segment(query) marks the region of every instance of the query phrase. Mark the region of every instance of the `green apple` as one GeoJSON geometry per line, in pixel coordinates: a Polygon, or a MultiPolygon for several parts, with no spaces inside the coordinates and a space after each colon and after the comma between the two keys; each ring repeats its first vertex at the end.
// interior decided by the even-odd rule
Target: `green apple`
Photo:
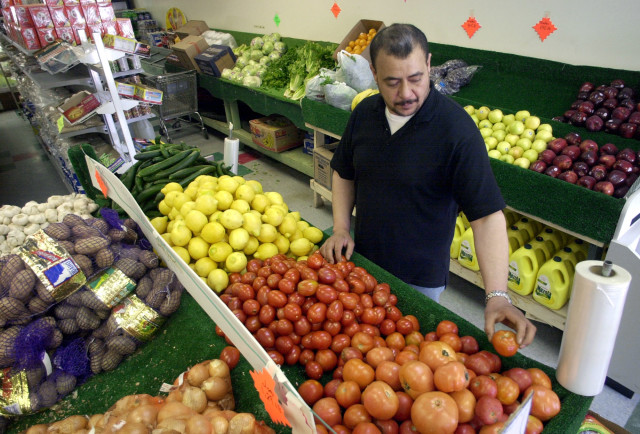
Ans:
{"type": "Polygon", "coordinates": [[[491,150],[491,149],[487,143],[485,141],[485,147],[487,152],[491,150]]]}
{"type": "Polygon", "coordinates": [[[496,130],[492,132],[492,137],[495,137],[499,142],[502,141],[503,141],[507,134],[505,130],[496,130]]]}
{"type": "Polygon", "coordinates": [[[539,154],[536,150],[532,149],[528,149],[523,153],[522,157],[527,159],[532,163],[538,159],[538,154],[539,154]]]}
{"type": "Polygon", "coordinates": [[[538,132],[542,130],[546,130],[552,133],[553,131],[552,127],[550,124],[546,123],[538,126],[537,130],[538,132]]]}
{"type": "Polygon", "coordinates": [[[515,160],[514,157],[508,154],[507,154],[500,156],[500,160],[505,162],[509,164],[513,164],[515,160]]]}
{"type": "Polygon", "coordinates": [[[479,122],[479,120],[475,114],[474,114],[470,116],[472,120],[473,120],[476,125],[477,126],[479,122]]]}
{"type": "Polygon", "coordinates": [[[503,112],[499,109],[494,109],[489,112],[488,116],[488,120],[495,124],[495,123],[503,121],[502,120],[503,116],[503,112]]]}
{"type": "Polygon", "coordinates": [[[480,128],[480,134],[481,134],[483,138],[491,136],[491,135],[493,132],[494,131],[490,128],[480,128]]]}
{"type": "Polygon", "coordinates": [[[495,159],[500,159],[503,154],[499,151],[497,149],[493,149],[493,150],[488,151],[488,156],[495,159]]]}
{"type": "Polygon", "coordinates": [[[505,141],[502,141],[497,144],[496,148],[502,155],[507,154],[509,150],[510,150],[512,145],[509,143],[505,141]]]}
{"type": "Polygon", "coordinates": [[[526,118],[530,117],[531,115],[529,111],[525,110],[523,110],[516,112],[515,117],[515,119],[518,121],[524,122],[526,118]]]}
{"type": "Polygon", "coordinates": [[[536,130],[540,125],[541,121],[539,117],[535,116],[529,116],[525,121],[525,127],[529,129],[536,130]]]}
{"type": "Polygon", "coordinates": [[[509,148],[508,154],[513,156],[515,160],[516,159],[521,158],[524,152],[524,149],[519,146],[513,146],[510,150],[509,148]]]}
{"type": "Polygon", "coordinates": [[[513,163],[513,164],[521,167],[524,169],[528,169],[531,163],[531,162],[529,159],[522,157],[518,158],[516,158],[513,163]]]}
{"type": "Polygon", "coordinates": [[[498,122],[494,124],[493,124],[492,128],[494,131],[497,130],[505,130],[506,128],[505,124],[502,122],[498,122]]]}
{"type": "Polygon", "coordinates": [[[471,105],[468,105],[464,106],[464,109],[470,116],[474,114],[475,112],[475,107],[471,105]]]}
{"type": "Polygon", "coordinates": [[[524,123],[521,121],[517,121],[517,120],[508,125],[507,130],[509,133],[520,136],[524,131],[525,130],[524,123]]]}
{"type": "Polygon", "coordinates": [[[503,116],[502,122],[507,126],[515,120],[515,115],[511,114],[509,114],[503,116]]]}
{"type": "Polygon", "coordinates": [[[482,120],[487,119],[490,110],[488,107],[484,106],[480,107],[475,111],[475,113],[479,120],[482,120]]]}
{"type": "Polygon", "coordinates": [[[484,120],[480,120],[478,124],[478,128],[491,128],[492,130],[493,124],[487,119],[482,119],[484,120]]]}
{"type": "Polygon", "coordinates": [[[535,152],[539,153],[547,149],[547,142],[543,140],[539,139],[537,139],[532,142],[531,149],[537,151],[535,152]]]}
{"type": "Polygon", "coordinates": [[[507,134],[504,139],[504,141],[508,142],[511,146],[514,146],[519,138],[521,138],[517,135],[513,134],[507,134]]]}
{"type": "Polygon", "coordinates": [[[532,129],[526,128],[520,136],[522,138],[527,138],[531,140],[533,140],[535,137],[536,132],[532,129]]]}
{"type": "Polygon", "coordinates": [[[518,146],[522,148],[526,151],[526,150],[530,149],[532,145],[532,141],[528,138],[520,138],[520,139],[516,141],[516,146],[518,146]]]}
{"type": "Polygon", "coordinates": [[[484,141],[487,146],[489,146],[489,149],[495,149],[498,143],[498,141],[495,137],[491,136],[490,137],[486,137],[485,136],[484,141]]]}
{"type": "Polygon", "coordinates": [[[553,139],[553,136],[551,132],[547,130],[542,130],[538,129],[538,131],[535,136],[533,140],[539,140],[537,139],[544,140],[546,144],[547,143],[553,139]]]}

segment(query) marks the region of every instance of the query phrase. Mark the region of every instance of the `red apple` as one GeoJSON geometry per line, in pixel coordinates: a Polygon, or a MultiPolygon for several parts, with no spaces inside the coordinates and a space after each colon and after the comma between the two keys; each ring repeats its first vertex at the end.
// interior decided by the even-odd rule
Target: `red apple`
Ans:
{"type": "Polygon", "coordinates": [[[599,117],[604,121],[608,121],[606,120],[610,119],[610,110],[604,107],[601,107],[597,109],[594,114],[599,117]]]}
{"type": "Polygon", "coordinates": [[[621,100],[619,106],[622,107],[628,108],[630,110],[634,110],[636,107],[636,102],[634,99],[630,98],[626,98],[626,99],[621,100]]]}
{"type": "Polygon", "coordinates": [[[529,169],[539,173],[544,173],[547,168],[547,163],[546,163],[542,160],[536,160],[530,165],[529,169]]]}
{"type": "Polygon", "coordinates": [[[587,119],[588,115],[585,113],[580,111],[576,111],[571,117],[568,121],[573,125],[578,126],[580,127],[584,125],[587,119]]]}
{"type": "Polygon", "coordinates": [[[637,131],[638,124],[632,123],[625,123],[621,124],[619,129],[619,133],[622,137],[629,138],[633,138],[637,131]]]}
{"type": "Polygon", "coordinates": [[[601,181],[596,183],[593,189],[595,191],[596,191],[612,196],[614,191],[614,187],[612,183],[608,181],[601,181]]]}
{"type": "Polygon", "coordinates": [[[607,169],[611,169],[616,161],[615,156],[613,155],[607,154],[603,154],[599,157],[598,162],[599,164],[604,165],[607,169]]]}
{"type": "Polygon", "coordinates": [[[593,83],[589,82],[585,82],[580,86],[579,91],[582,92],[591,92],[594,90],[595,86],[593,83]]]}
{"type": "Polygon", "coordinates": [[[618,100],[614,98],[610,98],[610,99],[605,100],[602,105],[602,108],[605,108],[611,110],[615,109],[619,104],[618,105],[618,100]]]}
{"type": "Polygon", "coordinates": [[[612,169],[617,170],[619,170],[627,175],[633,172],[633,164],[626,160],[622,159],[619,159],[613,164],[612,169]]]}
{"type": "Polygon", "coordinates": [[[632,173],[627,175],[627,178],[625,182],[628,186],[632,186],[638,178],[640,174],[633,172],[632,173]]]}
{"type": "Polygon", "coordinates": [[[604,101],[606,98],[603,92],[599,90],[594,90],[589,96],[589,100],[593,103],[595,107],[599,107],[604,101]]]}
{"type": "Polygon", "coordinates": [[[618,148],[612,143],[607,143],[601,147],[600,148],[600,154],[603,155],[601,154],[617,155],[618,151],[618,148]]]}
{"type": "Polygon", "coordinates": [[[590,173],[589,171],[589,176],[591,176],[597,181],[601,181],[605,179],[607,175],[607,169],[604,165],[598,164],[591,168],[590,173]]]}
{"type": "Polygon", "coordinates": [[[598,144],[594,141],[590,139],[586,139],[581,142],[579,146],[582,152],[583,151],[592,150],[597,152],[599,149],[598,144]]]}
{"type": "Polygon", "coordinates": [[[613,197],[618,198],[622,198],[626,195],[630,188],[628,185],[624,184],[619,186],[614,189],[613,197]]]}
{"type": "Polygon", "coordinates": [[[633,112],[632,112],[628,120],[629,123],[638,124],[640,124],[640,111],[635,111],[633,112]]]}
{"type": "Polygon", "coordinates": [[[553,165],[558,167],[561,171],[564,171],[570,169],[573,163],[573,160],[567,155],[559,155],[555,158],[554,158],[552,163],[553,165]]]}
{"type": "Polygon", "coordinates": [[[582,141],[581,135],[579,133],[575,132],[570,132],[565,135],[564,139],[565,139],[568,145],[579,145],[582,141]]]}
{"type": "Polygon", "coordinates": [[[553,150],[552,151],[557,154],[560,154],[563,149],[568,146],[568,144],[566,140],[562,138],[557,138],[547,143],[547,149],[553,150]]]}
{"type": "Polygon", "coordinates": [[[632,87],[626,87],[622,89],[621,88],[617,96],[617,99],[621,100],[633,98],[635,97],[635,93],[632,87]]]}
{"type": "Polygon", "coordinates": [[[604,126],[604,122],[602,118],[595,114],[590,116],[586,119],[585,124],[586,129],[592,132],[596,132],[602,130],[604,126]]]}
{"type": "Polygon", "coordinates": [[[587,100],[589,96],[590,92],[579,92],[577,96],[578,99],[581,100],[587,100]]]}
{"type": "Polygon", "coordinates": [[[621,79],[614,79],[611,83],[610,85],[615,88],[619,90],[625,87],[625,82],[621,79]]]}
{"type": "Polygon", "coordinates": [[[577,110],[573,109],[565,111],[564,116],[564,117],[568,122],[573,115],[573,114],[577,112],[577,110]]]}
{"type": "Polygon", "coordinates": [[[631,113],[630,109],[626,107],[622,106],[619,106],[614,109],[611,114],[612,119],[618,119],[624,122],[628,119],[631,113]]]}
{"type": "Polygon", "coordinates": [[[578,110],[579,107],[581,103],[586,102],[582,99],[577,99],[570,105],[570,109],[574,110],[578,110]]]}
{"type": "Polygon", "coordinates": [[[611,86],[610,86],[603,88],[603,92],[605,96],[607,99],[616,98],[617,94],[619,93],[618,89],[615,88],[611,86]]]}
{"type": "Polygon", "coordinates": [[[616,154],[616,159],[621,160],[625,160],[631,163],[635,163],[637,161],[635,151],[629,148],[624,148],[616,154]]]}
{"type": "Polygon", "coordinates": [[[588,175],[579,178],[576,184],[584,187],[589,189],[593,189],[596,183],[596,179],[588,175]]]}
{"type": "Polygon", "coordinates": [[[593,102],[589,101],[582,101],[578,106],[576,109],[579,111],[584,113],[588,115],[592,115],[594,113],[595,109],[593,102]]]}
{"type": "Polygon", "coordinates": [[[587,175],[589,173],[590,167],[586,162],[582,161],[575,161],[573,164],[572,170],[580,177],[587,175]]]}
{"type": "Polygon", "coordinates": [[[555,178],[562,172],[557,166],[553,166],[553,165],[547,168],[544,173],[547,175],[552,177],[555,178]]]}
{"type": "Polygon", "coordinates": [[[595,150],[587,150],[583,152],[582,152],[580,156],[580,160],[584,162],[589,166],[593,166],[597,161],[599,157],[598,156],[595,150]]]}
{"type": "Polygon", "coordinates": [[[564,116],[555,116],[551,119],[554,121],[562,123],[566,123],[567,122],[564,116]]]}
{"type": "Polygon", "coordinates": [[[574,184],[576,183],[578,179],[578,175],[573,171],[571,170],[567,170],[567,171],[560,173],[557,177],[557,179],[559,179],[569,183],[574,184]]]}
{"type": "Polygon", "coordinates": [[[612,183],[614,187],[617,187],[625,183],[627,176],[625,173],[619,170],[611,170],[608,174],[606,180],[612,183]]]}
{"type": "Polygon", "coordinates": [[[622,123],[621,119],[616,119],[612,118],[605,122],[605,131],[609,133],[617,134],[619,127],[622,123]]]}
{"type": "Polygon", "coordinates": [[[568,155],[572,160],[573,161],[577,160],[581,153],[579,146],[575,145],[570,145],[566,147],[561,151],[562,156],[563,155],[568,155]]]}
{"type": "Polygon", "coordinates": [[[544,149],[539,155],[539,160],[540,160],[544,161],[547,165],[551,165],[554,158],[556,158],[557,154],[553,151],[550,149],[544,149]]]}

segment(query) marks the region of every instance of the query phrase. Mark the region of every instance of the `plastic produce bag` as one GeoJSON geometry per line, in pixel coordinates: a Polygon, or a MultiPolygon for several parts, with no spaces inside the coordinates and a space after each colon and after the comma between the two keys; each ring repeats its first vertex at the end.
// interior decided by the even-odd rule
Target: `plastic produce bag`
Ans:
{"type": "Polygon", "coordinates": [[[347,111],[351,111],[351,103],[353,99],[358,93],[358,92],[344,83],[340,82],[338,82],[331,84],[324,85],[325,93],[325,99],[328,104],[347,111]]]}
{"type": "Polygon", "coordinates": [[[434,83],[435,88],[442,93],[446,95],[450,95],[459,91],[461,87],[467,85],[471,80],[473,76],[482,66],[474,65],[472,66],[466,66],[449,71],[445,77],[437,80],[434,83]]]}
{"type": "Polygon", "coordinates": [[[339,67],[336,76],[336,81],[343,82],[350,87],[356,90],[358,93],[367,89],[373,88],[377,89],[377,85],[375,81],[368,61],[363,57],[357,54],[351,54],[343,50],[337,54],[339,67]]]}
{"type": "Polygon", "coordinates": [[[310,79],[306,84],[305,91],[305,96],[310,99],[317,101],[324,102],[325,100],[325,91],[324,89],[325,85],[334,83],[335,81],[336,71],[332,71],[326,68],[322,68],[319,74],[310,79]]]}
{"type": "Polygon", "coordinates": [[[220,32],[213,30],[208,30],[200,35],[206,40],[209,45],[223,45],[228,46],[233,49],[237,47],[237,44],[234,37],[228,33],[220,32]]]}
{"type": "Polygon", "coordinates": [[[464,60],[460,59],[452,59],[447,61],[440,65],[432,67],[430,73],[430,80],[436,81],[441,78],[445,77],[449,71],[460,68],[468,66],[468,65],[464,60]]]}

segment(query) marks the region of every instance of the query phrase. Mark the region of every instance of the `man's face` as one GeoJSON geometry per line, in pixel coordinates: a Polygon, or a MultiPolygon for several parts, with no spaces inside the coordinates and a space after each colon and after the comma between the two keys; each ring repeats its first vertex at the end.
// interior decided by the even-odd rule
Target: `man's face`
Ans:
{"type": "Polygon", "coordinates": [[[373,74],[386,105],[392,113],[402,116],[414,115],[422,105],[428,95],[430,86],[429,77],[431,53],[426,60],[425,54],[419,47],[415,47],[406,59],[401,59],[390,55],[383,50],[380,51],[376,59],[376,68],[372,68],[373,74]]]}

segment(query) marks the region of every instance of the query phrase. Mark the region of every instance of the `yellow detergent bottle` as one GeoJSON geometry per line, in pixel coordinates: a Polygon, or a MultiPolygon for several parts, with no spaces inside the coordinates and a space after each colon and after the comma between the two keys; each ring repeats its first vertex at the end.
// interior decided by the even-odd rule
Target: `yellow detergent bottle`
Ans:
{"type": "Polygon", "coordinates": [[[539,236],[546,240],[547,239],[553,243],[554,247],[554,251],[559,251],[565,244],[561,232],[549,227],[545,227],[538,235],[539,236]]]}
{"type": "Polygon", "coordinates": [[[513,253],[510,257],[508,276],[508,288],[522,295],[530,295],[534,288],[537,274],[540,266],[544,261],[544,252],[540,249],[534,250],[529,242],[525,244],[513,253]]]}
{"type": "Polygon", "coordinates": [[[515,224],[519,229],[528,231],[529,236],[529,240],[533,239],[539,232],[539,229],[537,223],[534,223],[534,221],[526,217],[522,217],[515,224]]]}
{"type": "Polygon", "coordinates": [[[466,216],[463,212],[460,212],[459,215],[460,218],[462,219],[465,230],[466,229],[470,228],[470,224],[466,216]]]}
{"type": "Polygon", "coordinates": [[[529,241],[529,242],[534,250],[539,250],[543,252],[544,256],[544,262],[545,262],[552,258],[555,252],[554,243],[550,240],[546,240],[540,236],[536,236],[536,237],[529,241]]]}
{"type": "Polygon", "coordinates": [[[567,246],[561,249],[555,253],[555,257],[556,256],[560,257],[563,261],[569,261],[574,270],[579,261],[577,256],[575,252],[574,252],[572,248],[567,246]]]}
{"type": "Polygon", "coordinates": [[[468,228],[463,234],[461,238],[460,249],[458,260],[461,265],[471,270],[478,271],[479,267],[475,250],[473,233],[471,228],[468,228]]]}
{"type": "Polygon", "coordinates": [[[509,253],[510,255],[521,247],[530,240],[526,230],[522,230],[515,224],[507,229],[507,233],[509,244],[509,253]]]}
{"type": "Polygon", "coordinates": [[[456,219],[454,234],[452,242],[450,249],[450,257],[455,259],[459,257],[461,239],[463,234],[465,230],[462,219],[459,215],[456,219]]]}
{"type": "Polygon", "coordinates": [[[509,209],[505,208],[504,210],[503,208],[503,214],[505,215],[505,219],[507,223],[507,227],[509,227],[513,225],[520,217],[520,215],[509,209]]]}
{"type": "Polygon", "coordinates": [[[579,262],[586,260],[588,255],[588,243],[587,243],[580,239],[574,239],[565,246],[571,248],[575,255],[578,263],[579,262]]]}
{"type": "Polygon", "coordinates": [[[574,273],[574,268],[569,261],[565,261],[559,256],[555,256],[543,264],[538,272],[532,298],[539,303],[551,309],[557,310],[563,307],[569,299],[574,273]]]}

